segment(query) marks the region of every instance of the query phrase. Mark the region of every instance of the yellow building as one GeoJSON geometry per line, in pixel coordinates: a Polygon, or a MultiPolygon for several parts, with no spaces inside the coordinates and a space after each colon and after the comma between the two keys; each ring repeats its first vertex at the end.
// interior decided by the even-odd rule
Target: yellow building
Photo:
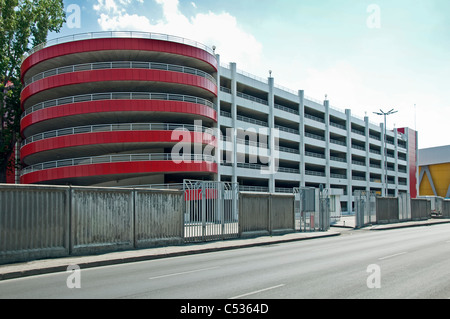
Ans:
{"type": "Polygon", "coordinates": [[[450,198],[450,145],[447,146],[435,147],[419,150],[419,192],[420,196],[438,196],[450,198]]]}

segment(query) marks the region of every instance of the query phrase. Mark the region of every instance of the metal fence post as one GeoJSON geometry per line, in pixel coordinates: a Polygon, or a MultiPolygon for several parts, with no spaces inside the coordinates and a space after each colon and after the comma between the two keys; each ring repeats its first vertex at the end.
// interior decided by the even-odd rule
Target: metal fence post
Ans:
{"type": "Polygon", "coordinates": [[[206,220],[206,201],[205,186],[205,182],[200,182],[200,194],[199,198],[201,201],[201,207],[202,213],[201,211],[202,223],[202,238],[203,242],[205,240],[206,220]]]}

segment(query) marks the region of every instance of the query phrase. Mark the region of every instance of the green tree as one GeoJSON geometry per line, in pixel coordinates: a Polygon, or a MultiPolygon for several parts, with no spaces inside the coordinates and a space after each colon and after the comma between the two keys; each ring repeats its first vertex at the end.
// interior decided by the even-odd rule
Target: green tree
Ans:
{"type": "Polygon", "coordinates": [[[62,0],[0,0],[0,115],[0,182],[4,182],[6,178],[6,170],[16,163],[8,163],[8,159],[11,154],[15,143],[20,137],[20,94],[22,87],[20,80],[20,68],[23,56],[32,47],[46,41],[48,32],[54,31],[59,32],[65,20],[65,13],[62,0]]]}

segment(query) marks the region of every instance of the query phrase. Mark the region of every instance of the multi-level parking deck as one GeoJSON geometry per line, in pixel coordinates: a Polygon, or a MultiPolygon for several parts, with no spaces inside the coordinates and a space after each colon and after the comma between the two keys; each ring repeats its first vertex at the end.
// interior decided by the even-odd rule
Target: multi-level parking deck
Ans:
{"type": "Polygon", "coordinates": [[[342,194],[343,210],[351,210],[354,190],[366,190],[394,196],[401,192],[415,193],[416,186],[416,132],[406,128],[386,130],[383,124],[375,124],[366,117],[355,116],[350,109],[343,110],[333,107],[327,99],[320,101],[306,96],[303,90],[295,91],[279,86],[271,76],[265,79],[238,70],[235,63],[220,66],[220,57],[212,49],[193,41],[166,35],[138,32],[99,32],[54,40],[32,49],[22,63],[22,133],[21,159],[24,166],[21,181],[27,183],[121,186],[179,182],[186,178],[240,182],[240,190],[279,192],[291,192],[294,187],[323,187],[342,194]],[[180,141],[190,141],[190,146],[183,148],[182,161],[173,158],[173,151],[180,141]],[[175,137],[173,131],[183,131],[175,137]]]}
{"type": "Polygon", "coordinates": [[[185,131],[185,138],[192,141],[192,151],[196,143],[203,147],[216,143],[212,134],[206,130],[214,127],[217,120],[217,86],[216,81],[217,61],[211,49],[198,43],[177,37],[141,32],[102,32],[85,34],[56,40],[33,49],[24,60],[22,66],[22,79],[24,86],[21,96],[23,112],[21,131],[24,139],[21,150],[21,160],[26,166],[21,177],[23,183],[35,183],[97,185],[113,186],[146,183],[165,183],[179,181],[186,176],[190,178],[212,178],[217,172],[217,166],[212,155],[199,158],[202,154],[191,154],[197,159],[175,163],[171,156],[171,150],[182,138],[175,140],[172,135],[174,130],[185,131]],[[196,125],[195,120],[201,120],[202,125],[196,125]]]}
{"type": "MultiPolygon", "coordinates": [[[[384,139],[384,124],[373,124],[367,116],[361,117],[352,114],[350,109],[342,110],[331,106],[328,100],[321,101],[305,96],[304,91],[294,91],[275,84],[274,78],[263,79],[238,70],[235,62],[219,67],[220,86],[219,95],[220,107],[219,126],[224,133],[230,128],[236,128],[240,137],[236,144],[243,144],[247,147],[234,147],[227,137],[222,138],[222,158],[225,163],[218,168],[221,179],[239,182],[241,189],[257,191],[284,192],[291,192],[292,188],[302,186],[316,187],[323,186],[341,193],[343,210],[350,210],[353,200],[352,194],[356,190],[366,190],[393,196],[401,192],[410,192],[410,186],[415,189],[415,181],[410,185],[410,175],[415,178],[415,134],[411,129],[386,130],[386,139],[384,139]],[[239,159],[250,160],[249,156],[253,151],[251,145],[262,140],[267,140],[266,133],[276,129],[276,141],[273,148],[278,157],[278,168],[275,174],[260,174],[262,163],[251,164],[243,163],[239,159]],[[226,161],[234,151],[237,156],[230,162],[226,161]],[[258,133],[256,138],[252,132],[253,127],[258,133]]],[[[270,149],[270,143],[262,146],[270,149]]]]}

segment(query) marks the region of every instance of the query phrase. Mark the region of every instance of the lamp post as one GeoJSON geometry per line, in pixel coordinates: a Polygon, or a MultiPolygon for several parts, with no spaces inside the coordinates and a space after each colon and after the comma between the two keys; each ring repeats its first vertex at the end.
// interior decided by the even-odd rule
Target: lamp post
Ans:
{"type": "Polygon", "coordinates": [[[387,135],[386,126],[386,117],[389,115],[397,113],[399,111],[394,111],[394,109],[389,110],[391,111],[385,112],[380,109],[380,112],[372,112],[375,114],[384,116],[384,187],[383,185],[384,196],[387,196],[388,191],[387,178],[387,149],[386,144],[387,140],[386,135],[387,135]]]}

